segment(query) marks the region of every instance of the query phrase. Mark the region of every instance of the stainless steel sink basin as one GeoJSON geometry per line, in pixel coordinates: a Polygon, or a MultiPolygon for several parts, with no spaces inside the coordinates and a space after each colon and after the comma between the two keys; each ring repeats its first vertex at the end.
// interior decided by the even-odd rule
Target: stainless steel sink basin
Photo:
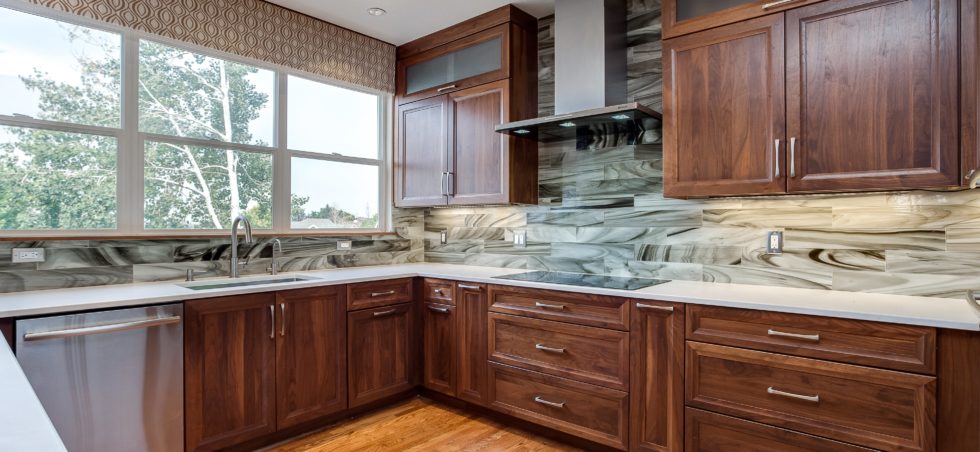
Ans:
{"type": "Polygon", "coordinates": [[[251,280],[227,282],[202,283],[198,284],[185,284],[180,286],[188,289],[198,291],[251,286],[297,282],[315,280],[318,278],[306,277],[283,277],[281,278],[270,278],[251,280]]]}

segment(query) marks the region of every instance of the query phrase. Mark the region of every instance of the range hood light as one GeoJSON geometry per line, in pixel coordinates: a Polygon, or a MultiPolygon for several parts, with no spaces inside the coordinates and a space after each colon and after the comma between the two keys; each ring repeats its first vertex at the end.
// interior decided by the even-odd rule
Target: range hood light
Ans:
{"type": "Polygon", "coordinates": [[[524,135],[529,134],[530,132],[530,130],[524,129],[519,129],[514,131],[515,134],[524,135]]]}
{"type": "Polygon", "coordinates": [[[614,115],[610,118],[617,120],[628,120],[633,118],[629,115],[625,114],[616,114],[618,115],[614,115]]]}
{"type": "Polygon", "coordinates": [[[568,128],[574,127],[577,125],[573,122],[564,122],[558,125],[561,127],[568,128]]]}

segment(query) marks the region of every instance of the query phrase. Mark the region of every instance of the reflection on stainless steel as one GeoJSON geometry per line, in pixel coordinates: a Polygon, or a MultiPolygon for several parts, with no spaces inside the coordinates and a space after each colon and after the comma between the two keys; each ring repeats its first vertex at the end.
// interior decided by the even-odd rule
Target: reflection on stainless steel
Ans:
{"type": "Polygon", "coordinates": [[[171,451],[183,449],[183,386],[182,305],[169,305],[21,320],[17,321],[17,359],[69,451],[171,451]]]}

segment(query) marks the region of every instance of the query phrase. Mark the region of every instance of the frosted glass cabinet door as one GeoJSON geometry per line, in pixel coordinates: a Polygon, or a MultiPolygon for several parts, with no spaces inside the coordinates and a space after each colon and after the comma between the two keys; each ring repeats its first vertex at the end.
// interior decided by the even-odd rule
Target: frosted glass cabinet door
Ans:
{"type": "Polygon", "coordinates": [[[825,0],[663,0],[662,12],[663,16],[663,35],[665,39],[721,26],[804,6],[809,4],[821,2],[825,0]]]}

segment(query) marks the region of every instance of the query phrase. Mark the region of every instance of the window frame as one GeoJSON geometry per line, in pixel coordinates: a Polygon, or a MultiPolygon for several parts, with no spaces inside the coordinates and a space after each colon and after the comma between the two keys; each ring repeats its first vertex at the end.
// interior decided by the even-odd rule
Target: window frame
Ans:
{"type": "Polygon", "coordinates": [[[272,190],[272,228],[256,229],[255,234],[285,236],[350,236],[393,233],[391,218],[392,202],[390,181],[393,137],[391,126],[393,107],[393,94],[259,60],[249,58],[72,14],[14,0],[0,0],[0,7],[62,22],[117,34],[121,36],[121,59],[120,128],[83,125],[0,114],[0,125],[90,134],[113,137],[117,139],[116,229],[66,229],[0,230],[0,238],[75,238],[100,237],[121,238],[226,236],[228,229],[146,229],[144,222],[144,186],[145,142],[150,141],[201,146],[273,155],[272,190]],[[271,147],[148,133],[139,130],[139,43],[144,40],[211,57],[272,71],[274,75],[273,100],[273,142],[271,147]],[[378,159],[371,159],[337,154],[290,150],[287,142],[288,76],[378,96],[378,159]],[[291,161],[293,157],[375,166],[379,167],[378,198],[378,227],[372,228],[292,229],[291,224],[291,161]]]}

